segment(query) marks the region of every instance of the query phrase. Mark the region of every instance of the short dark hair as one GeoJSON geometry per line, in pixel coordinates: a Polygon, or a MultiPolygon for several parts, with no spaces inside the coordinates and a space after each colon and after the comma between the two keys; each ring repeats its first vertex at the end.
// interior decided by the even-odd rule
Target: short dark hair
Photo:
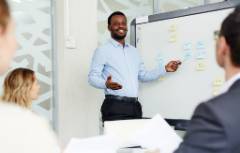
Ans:
{"type": "Polygon", "coordinates": [[[113,16],[117,15],[124,16],[126,18],[125,14],[124,13],[119,11],[116,11],[112,13],[108,18],[108,25],[112,24],[111,23],[111,20],[113,16]]]}
{"type": "Polygon", "coordinates": [[[227,43],[230,47],[231,55],[231,59],[232,63],[236,66],[240,66],[240,5],[238,5],[232,13],[228,15],[226,19],[223,21],[220,32],[220,36],[223,36],[226,40],[227,43]]]}

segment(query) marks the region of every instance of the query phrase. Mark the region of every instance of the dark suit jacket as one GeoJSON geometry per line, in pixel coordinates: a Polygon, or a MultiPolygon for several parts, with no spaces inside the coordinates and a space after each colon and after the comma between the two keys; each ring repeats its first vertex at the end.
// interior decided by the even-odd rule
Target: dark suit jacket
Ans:
{"type": "Polygon", "coordinates": [[[233,84],[227,92],[199,105],[198,106],[195,111],[190,122],[188,129],[183,141],[175,152],[176,153],[240,153],[240,79],[233,84]]]}

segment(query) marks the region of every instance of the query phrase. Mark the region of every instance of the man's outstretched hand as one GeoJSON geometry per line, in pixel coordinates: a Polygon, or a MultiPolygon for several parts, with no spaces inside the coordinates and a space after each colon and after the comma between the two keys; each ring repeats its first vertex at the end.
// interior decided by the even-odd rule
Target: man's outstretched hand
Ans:
{"type": "Polygon", "coordinates": [[[175,72],[178,68],[181,63],[182,62],[178,60],[176,61],[171,61],[165,66],[166,72],[175,72]]]}
{"type": "Polygon", "coordinates": [[[122,89],[122,85],[120,85],[120,84],[116,82],[112,82],[112,76],[110,76],[112,75],[108,76],[106,83],[105,83],[107,88],[114,90],[117,90],[122,89]]]}

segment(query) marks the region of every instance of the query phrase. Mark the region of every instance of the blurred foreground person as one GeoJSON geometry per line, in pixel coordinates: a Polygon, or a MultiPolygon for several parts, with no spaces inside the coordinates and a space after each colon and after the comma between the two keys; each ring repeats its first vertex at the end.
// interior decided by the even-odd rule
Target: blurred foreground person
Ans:
{"type": "MultiPolygon", "coordinates": [[[[48,124],[45,120],[31,112],[30,110],[22,108],[17,105],[12,104],[4,102],[0,102],[0,153],[59,153],[60,151],[59,147],[53,132],[48,124]]],[[[6,0],[0,0],[0,76],[7,70],[14,55],[17,45],[14,33],[15,26],[11,18],[10,11],[8,4],[6,0]]]]}

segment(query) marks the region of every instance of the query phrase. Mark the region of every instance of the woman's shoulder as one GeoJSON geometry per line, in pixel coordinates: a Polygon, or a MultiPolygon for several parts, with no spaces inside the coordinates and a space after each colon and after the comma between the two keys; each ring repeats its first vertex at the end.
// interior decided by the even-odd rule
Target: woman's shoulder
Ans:
{"type": "MultiPolygon", "coordinates": [[[[0,122],[1,126],[0,135],[0,144],[5,144],[3,145],[10,147],[7,149],[17,149],[10,145],[12,145],[21,143],[21,146],[20,144],[18,150],[25,149],[20,147],[23,146],[29,146],[29,148],[28,149],[36,153],[41,152],[57,153],[56,149],[57,150],[59,150],[59,148],[56,137],[54,133],[46,120],[40,116],[34,113],[30,110],[25,108],[20,107],[16,105],[2,101],[0,103],[0,122]],[[6,138],[7,138],[11,139],[12,143],[6,142],[6,138]],[[43,146],[38,148],[37,146],[43,146]]],[[[0,152],[5,151],[0,148],[0,152]]]]}

